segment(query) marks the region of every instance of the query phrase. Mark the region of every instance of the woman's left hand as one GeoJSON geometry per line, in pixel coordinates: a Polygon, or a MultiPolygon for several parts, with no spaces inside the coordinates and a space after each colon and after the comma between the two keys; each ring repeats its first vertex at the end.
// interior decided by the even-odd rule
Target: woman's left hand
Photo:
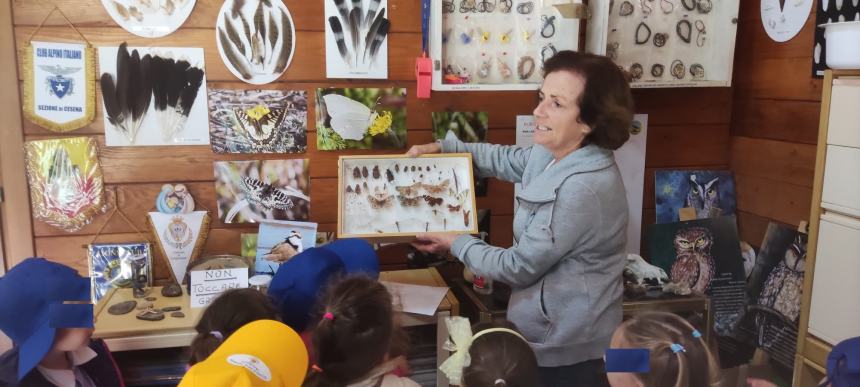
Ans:
{"type": "Polygon", "coordinates": [[[421,233],[416,235],[416,239],[410,244],[420,251],[427,253],[438,254],[445,254],[449,252],[455,239],[460,236],[459,234],[445,233],[421,233]]]}

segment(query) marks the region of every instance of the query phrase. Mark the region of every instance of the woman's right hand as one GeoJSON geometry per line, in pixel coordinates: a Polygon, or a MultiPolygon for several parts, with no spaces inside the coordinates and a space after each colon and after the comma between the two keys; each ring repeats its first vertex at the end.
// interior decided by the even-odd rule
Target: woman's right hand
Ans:
{"type": "Polygon", "coordinates": [[[420,156],[424,154],[433,154],[441,152],[441,144],[435,142],[419,145],[413,145],[406,154],[409,157],[416,157],[420,156]]]}

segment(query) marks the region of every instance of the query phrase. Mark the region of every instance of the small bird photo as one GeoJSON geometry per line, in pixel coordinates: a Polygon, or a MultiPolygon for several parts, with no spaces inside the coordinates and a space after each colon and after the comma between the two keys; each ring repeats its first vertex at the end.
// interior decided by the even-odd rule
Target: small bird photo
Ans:
{"type": "Polygon", "coordinates": [[[406,114],[406,90],[402,88],[344,88],[342,89],[317,89],[316,96],[317,148],[321,150],[366,149],[404,149],[407,141],[406,114]]]}
{"type": "Polygon", "coordinates": [[[309,219],[310,199],[310,184],[307,158],[284,160],[244,161],[219,161],[214,163],[215,187],[219,218],[224,223],[257,223],[266,220],[305,220],[309,219]]]}
{"type": "Polygon", "coordinates": [[[267,221],[260,224],[257,240],[257,247],[255,265],[255,273],[274,275],[280,265],[305,250],[316,246],[316,241],[318,224],[310,222],[267,221]]]}
{"type": "Polygon", "coordinates": [[[324,0],[325,14],[326,60],[326,74],[328,78],[345,78],[388,79],[388,35],[391,24],[387,14],[387,0],[324,0]]]}
{"type": "Polygon", "coordinates": [[[158,47],[129,47],[124,43],[117,47],[99,47],[100,83],[102,94],[106,146],[204,145],[210,144],[206,98],[207,94],[204,66],[204,50],[200,48],[158,47]]]}

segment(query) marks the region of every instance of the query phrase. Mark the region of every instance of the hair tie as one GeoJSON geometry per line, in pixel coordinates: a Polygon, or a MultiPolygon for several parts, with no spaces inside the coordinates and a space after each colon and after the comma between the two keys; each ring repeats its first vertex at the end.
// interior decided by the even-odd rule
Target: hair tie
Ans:
{"type": "Polygon", "coordinates": [[[220,341],[223,341],[224,338],[222,333],[219,331],[210,331],[209,334],[214,337],[220,341]]]}
{"type": "Polygon", "coordinates": [[[698,330],[694,329],[692,333],[692,336],[695,338],[701,338],[702,336],[702,335],[698,330]]]}
{"type": "Polygon", "coordinates": [[[323,369],[318,366],[317,364],[313,364],[311,367],[311,369],[315,372],[319,373],[323,373],[323,369]]]}
{"type": "Polygon", "coordinates": [[[680,344],[674,343],[670,345],[670,350],[671,348],[672,352],[676,354],[680,352],[686,352],[685,348],[680,344]]]}
{"type": "Polygon", "coordinates": [[[324,312],[323,318],[327,320],[332,321],[334,320],[334,315],[330,312],[326,312],[325,314],[324,312]]]}

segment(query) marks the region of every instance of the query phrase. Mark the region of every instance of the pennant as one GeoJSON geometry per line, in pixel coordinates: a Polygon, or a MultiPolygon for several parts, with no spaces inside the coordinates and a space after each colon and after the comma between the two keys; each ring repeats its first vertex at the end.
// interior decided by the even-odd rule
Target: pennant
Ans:
{"type": "Polygon", "coordinates": [[[22,49],[24,86],[23,95],[23,108],[25,117],[33,123],[55,132],[66,132],[86,126],[94,120],[95,114],[95,59],[93,46],[86,44],[75,44],[32,41],[22,49]]]}
{"type": "Polygon", "coordinates": [[[149,242],[133,242],[131,243],[96,243],[88,245],[89,277],[91,281],[92,297],[92,302],[97,303],[112,288],[132,288],[136,277],[138,282],[146,286],[152,286],[153,281],[152,270],[152,254],[149,242]]]}
{"type": "Polygon", "coordinates": [[[76,232],[88,224],[96,214],[106,209],[106,201],[104,197],[103,178],[97,155],[97,145],[95,139],[87,137],[72,137],[61,139],[30,141],[25,144],[28,180],[30,185],[31,203],[34,218],[69,232],[76,232]]]}
{"type": "Polygon", "coordinates": [[[148,217],[150,228],[155,237],[159,249],[167,260],[174,280],[179,284],[183,283],[189,262],[193,261],[199,255],[208,233],[210,220],[207,211],[194,211],[189,213],[169,214],[158,212],[149,212],[148,217]]]}

